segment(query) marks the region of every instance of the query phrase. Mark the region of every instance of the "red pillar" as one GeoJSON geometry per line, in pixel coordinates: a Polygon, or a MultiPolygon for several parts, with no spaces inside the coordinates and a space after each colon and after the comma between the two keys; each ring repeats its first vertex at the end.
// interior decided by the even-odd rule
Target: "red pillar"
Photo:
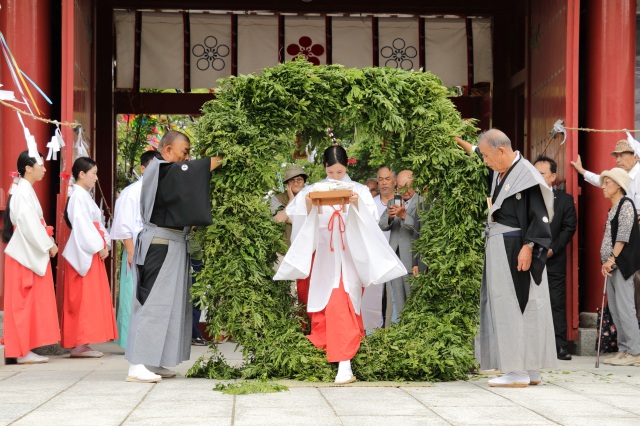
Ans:
{"type": "MultiPolygon", "coordinates": [[[[0,12],[0,28],[11,51],[20,67],[45,93],[49,94],[51,74],[50,39],[50,2],[46,0],[3,0],[0,12]]],[[[16,169],[16,163],[19,153],[27,149],[23,130],[14,111],[4,106],[0,106],[0,197],[0,210],[4,210],[8,191],[11,183],[9,172],[16,169]]],[[[46,145],[50,140],[52,133],[49,125],[28,117],[23,117],[24,122],[36,140],[40,152],[46,156],[46,145]]],[[[47,173],[42,181],[36,184],[34,188],[42,206],[46,221],[52,224],[52,219],[49,215],[51,202],[50,197],[51,174],[47,173]]],[[[0,55],[0,82],[5,90],[13,90],[18,96],[18,91],[11,76],[4,57],[0,55]]],[[[29,88],[41,111],[44,118],[50,118],[51,111],[50,106],[33,87],[29,88]]],[[[2,295],[3,279],[3,268],[0,268],[0,296],[2,295]]],[[[0,254],[0,266],[3,267],[4,255],[4,244],[0,254]]],[[[23,110],[25,105],[15,104],[23,110]]],[[[2,309],[2,301],[0,297],[0,309],[2,309]]]]}
{"type": "MultiPolygon", "coordinates": [[[[635,64],[636,10],[636,0],[593,0],[588,2],[588,40],[585,54],[587,58],[586,87],[586,127],[598,129],[611,129],[634,128],[634,86],[635,64]]],[[[602,241],[607,212],[611,203],[604,198],[601,189],[586,183],[582,186],[585,199],[585,237],[586,261],[584,266],[582,285],[586,284],[586,305],[582,309],[592,313],[600,306],[603,278],[600,272],[600,256],[599,251],[602,241]]],[[[583,163],[586,169],[597,173],[615,167],[615,160],[610,154],[617,140],[627,137],[622,133],[587,133],[583,163]]]]}

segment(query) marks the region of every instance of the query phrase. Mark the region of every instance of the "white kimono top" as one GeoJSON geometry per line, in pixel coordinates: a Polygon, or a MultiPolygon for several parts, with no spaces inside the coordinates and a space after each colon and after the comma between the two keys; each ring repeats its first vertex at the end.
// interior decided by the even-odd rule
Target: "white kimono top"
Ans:
{"type": "Polygon", "coordinates": [[[142,186],[142,178],[123,189],[115,204],[113,222],[111,228],[111,238],[114,240],[124,240],[132,237],[134,245],[138,234],[143,229],[143,224],[140,209],[140,198],[142,186]]]}
{"type": "Polygon", "coordinates": [[[48,234],[43,224],[43,212],[34,190],[30,182],[21,178],[13,190],[10,202],[10,219],[15,228],[13,235],[5,249],[5,253],[22,265],[40,276],[44,276],[50,260],[49,251],[54,245],[53,239],[48,234]]]}
{"type": "Polygon", "coordinates": [[[110,246],[110,237],[102,221],[102,212],[86,189],[78,185],[74,185],[73,190],[70,196],[67,210],[69,219],[73,227],[64,250],[62,254],[65,258],[81,276],[85,276],[89,270],[92,262],[93,256],[104,248],[104,241],[110,246]],[[98,222],[101,230],[104,234],[104,240],[96,228],[93,222],[98,222]]]}
{"type": "Polygon", "coordinates": [[[355,310],[359,315],[361,306],[362,288],[372,284],[380,284],[399,276],[406,275],[406,270],[390,247],[378,225],[379,213],[367,186],[352,181],[346,174],[342,181],[354,183],[354,190],[358,195],[358,210],[347,204],[346,213],[341,211],[342,205],[323,206],[321,214],[314,205],[308,215],[305,198],[307,193],[312,190],[312,185],[303,188],[285,210],[293,223],[292,244],[273,280],[288,280],[309,277],[311,262],[311,255],[316,251],[311,275],[307,308],[307,312],[320,312],[326,307],[333,289],[338,288],[342,277],[345,291],[349,294],[355,310]]]}

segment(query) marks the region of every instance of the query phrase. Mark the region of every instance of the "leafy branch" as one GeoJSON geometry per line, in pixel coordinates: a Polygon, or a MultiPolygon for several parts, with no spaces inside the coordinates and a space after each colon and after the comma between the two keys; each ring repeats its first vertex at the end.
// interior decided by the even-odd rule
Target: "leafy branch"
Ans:
{"type": "MultiPolygon", "coordinates": [[[[328,382],[335,374],[335,366],[327,363],[325,354],[313,346],[304,335],[308,327],[304,310],[290,293],[290,283],[271,281],[276,254],[285,250],[279,226],[273,222],[263,196],[275,186],[280,158],[291,158],[297,135],[303,134],[305,142],[319,153],[331,143],[324,130],[328,125],[339,139],[350,140],[372,165],[392,164],[396,170],[413,169],[416,188],[422,188],[432,203],[429,211],[420,212],[425,225],[415,247],[429,268],[413,280],[412,292],[399,323],[365,338],[353,363],[356,376],[363,380],[453,380],[463,378],[475,365],[472,342],[477,330],[483,241],[480,229],[484,216],[483,177],[486,172],[477,159],[466,156],[453,142],[453,135],[474,135],[477,129],[459,116],[440,80],[428,72],[415,72],[384,68],[348,69],[338,65],[316,66],[297,60],[263,70],[262,74],[222,79],[215,100],[205,103],[194,133],[207,155],[224,155],[224,165],[212,175],[211,185],[213,224],[199,235],[205,248],[205,267],[192,291],[208,308],[209,331],[218,337],[223,331],[232,335],[243,351],[244,363],[231,371],[243,377],[263,379],[286,378],[328,382]]],[[[201,359],[190,371],[189,375],[224,379],[230,371],[216,349],[209,361],[201,359]]]]}

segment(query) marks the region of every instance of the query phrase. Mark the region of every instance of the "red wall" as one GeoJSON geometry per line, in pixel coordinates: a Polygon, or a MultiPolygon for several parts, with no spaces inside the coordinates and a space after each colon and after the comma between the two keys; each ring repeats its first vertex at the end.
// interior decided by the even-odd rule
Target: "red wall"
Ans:
{"type": "MultiPolygon", "coordinates": [[[[51,65],[49,34],[50,28],[49,17],[50,5],[48,0],[4,0],[0,12],[0,29],[20,69],[32,79],[45,93],[50,94],[51,65]]],[[[27,148],[23,130],[14,110],[1,105],[0,110],[0,143],[2,147],[0,151],[0,210],[4,211],[8,190],[11,184],[9,172],[17,170],[16,163],[19,154],[27,148]]],[[[29,117],[23,117],[24,123],[35,138],[40,152],[46,156],[46,144],[50,141],[53,131],[51,126],[29,117]]],[[[34,187],[40,201],[47,223],[52,223],[53,218],[49,217],[51,202],[49,195],[52,177],[50,172],[34,187]]],[[[0,81],[3,85],[2,89],[14,91],[17,98],[21,100],[17,87],[14,83],[5,59],[0,55],[0,81]]],[[[51,109],[48,104],[31,85],[29,88],[41,112],[41,117],[50,119],[51,109]]],[[[0,247],[0,310],[3,306],[4,258],[4,243],[0,247]]],[[[25,105],[14,104],[21,109],[26,109],[25,105]]]]}
{"type": "MultiPolygon", "coordinates": [[[[636,0],[609,1],[605,0],[591,0],[588,4],[587,16],[588,22],[586,61],[586,90],[583,97],[586,107],[585,127],[599,129],[632,129],[634,125],[634,92],[636,17],[636,0]]],[[[585,260],[584,271],[586,290],[585,311],[594,312],[600,306],[603,282],[603,278],[600,272],[601,264],[599,252],[603,236],[605,220],[610,203],[604,199],[601,189],[584,182],[583,189],[585,212],[585,260]]],[[[617,140],[627,137],[624,132],[614,133],[604,133],[588,132],[585,137],[583,164],[586,169],[597,173],[615,167],[615,160],[610,154],[617,140]]]]}
{"type": "MultiPolygon", "coordinates": [[[[569,162],[576,158],[578,140],[577,131],[568,131],[563,145],[563,134],[550,139],[549,133],[557,119],[563,119],[566,127],[578,127],[578,76],[579,20],[579,0],[543,0],[531,2],[528,44],[528,121],[529,158],[534,159],[539,155],[543,154],[554,159],[558,165],[558,178],[554,185],[565,184],[566,192],[574,196],[574,204],[577,210],[578,191],[576,174],[569,162]]],[[[568,340],[577,338],[578,320],[578,254],[576,233],[571,244],[567,248],[567,277],[566,300],[568,328],[568,340]]]]}
{"type": "MultiPolygon", "coordinates": [[[[89,155],[95,158],[95,107],[94,62],[94,9],[93,0],[62,0],[62,45],[61,120],[69,122],[78,122],[82,127],[85,139],[89,143],[90,149],[89,155]]],[[[68,181],[61,180],[61,191],[57,198],[57,239],[61,254],[68,238],[69,230],[64,222],[62,213],[66,202],[68,181]]],[[[65,262],[63,257],[59,256],[56,278],[56,294],[59,314],[61,314],[63,295],[64,267],[65,262]]],[[[73,162],[73,146],[69,143],[62,153],[61,172],[70,175],[73,162]]],[[[66,126],[63,131],[64,141],[73,142],[77,139],[78,133],[66,126]]]]}

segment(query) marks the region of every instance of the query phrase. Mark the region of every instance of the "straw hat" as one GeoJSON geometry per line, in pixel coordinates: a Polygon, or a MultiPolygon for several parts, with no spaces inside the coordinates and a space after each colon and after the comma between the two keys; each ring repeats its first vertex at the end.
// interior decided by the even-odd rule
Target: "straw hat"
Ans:
{"type": "Polygon", "coordinates": [[[285,170],[284,178],[283,183],[286,183],[293,178],[297,177],[298,176],[302,176],[305,180],[306,181],[308,177],[304,170],[301,166],[297,165],[294,164],[285,170]]]}
{"type": "Polygon", "coordinates": [[[610,170],[605,171],[600,174],[600,185],[602,185],[605,177],[608,177],[618,184],[626,193],[630,179],[630,178],[627,172],[620,168],[614,168],[610,170]]]}
{"type": "Polygon", "coordinates": [[[610,154],[612,155],[619,154],[627,152],[632,154],[636,154],[633,148],[627,140],[623,139],[624,140],[620,140],[616,143],[615,150],[610,154]]]}

